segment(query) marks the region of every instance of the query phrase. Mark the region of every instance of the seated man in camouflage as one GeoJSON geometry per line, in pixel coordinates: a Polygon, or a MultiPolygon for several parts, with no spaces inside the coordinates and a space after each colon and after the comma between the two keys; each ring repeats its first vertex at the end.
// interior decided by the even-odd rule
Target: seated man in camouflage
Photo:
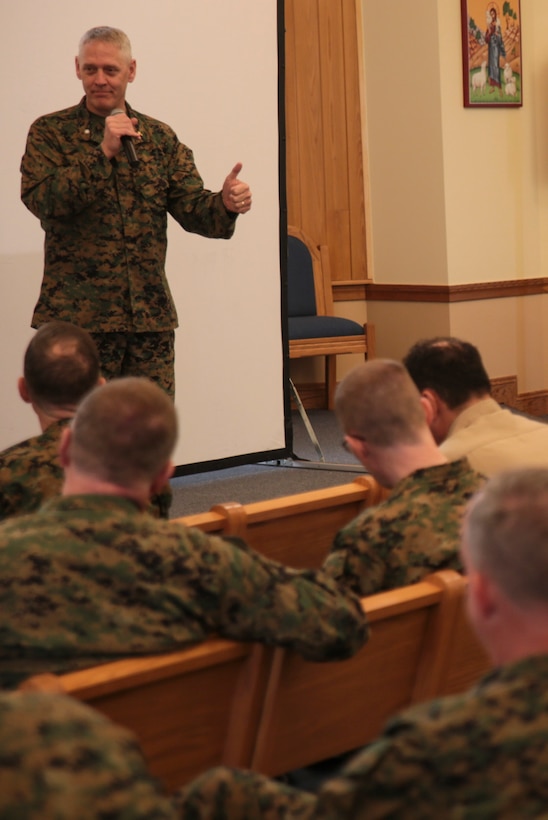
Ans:
{"type": "Polygon", "coordinates": [[[62,695],[14,692],[0,694],[0,817],[34,820],[93,820],[100,818],[126,818],[130,820],[174,820],[178,815],[171,800],[148,771],[142,755],[132,734],[83,704],[62,695]]]}
{"type": "Polygon", "coordinates": [[[24,402],[31,404],[41,428],[41,434],[14,445],[0,453],[0,520],[37,509],[43,500],[60,492],[63,474],[58,457],[59,442],[62,432],[69,423],[81,399],[101,381],[99,358],[95,345],[88,332],[69,323],[56,321],[43,325],[33,336],[24,355],[24,375],[20,377],[18,384],[19,393],[24,402]]]}
{"type": "Polygon", "coordinates": [[[335,410],[345,434],[345,443],[380,484],[391,489],[390,497],[376,507],[368,508],[338,533],[324,565],[326,572],[358,594],[363,595],[416,582],[429,573],[443,568],[462,569],[458,553],[461,518],[466,502],[483,483],[483,477],[472,469],[465,458],[450,464],[437,446],[426,423],[418,391],[404,367],[397,361],[377,359],[356,367],[339,385],[335,398],[335,410]]]}
{"type": "Polygon", "coordinates": [[[317,795],[296,790],[258,775],[219,767],[190,784],[182,794],[181,818],[192,819],[270,818],[339,820],[365,818],[396,818],[400,820],[451,818],[478,818],[496,820],[548,816],[548,690],[546,686],[548,667],[548,469],[532,469],[500,474],[491,480],[472,502],[465,519],[462,555],[469,578],[468,608],[472,624],[497,668],[467,693],[440,699],[409,709],[390,721],[381,737],[355,756],[339,775],[325,783],[317,795]]]}
{"type": "MultiPolygon", "coordinates": [[[[24,402],[31,404],[40,424],[41,434],[9,447],[0,454],[0,520],[36,510],[44,500],[60,493],[63,480],[63,473],[58,454],[62,432],[69,425],[79,403],[88,392],[106,380],[101,376],[99,357],[94,341],[86,330],[64,321],[53,321],[41,326],[34,334],[25,353],[23,374],[18,383],[19,393],[24,402]]],[[[151,513],[168,518],[172,497],[171,487],[167,484],[151,501],[151,513]]]]}
{"type": "Polygon", "coordinates": [[[202,640],[214,632],[224,637],[292,647],[314,661],[336,659],[351,656],[367,639],[366,620],[357,597],[342,590],[321,571],[289,569],[248,549],[242,542],[227,540],[150,516],[145,510],[150,496],[165,484],[172,471],[171,455],[176,441],[177,419],[173,402],[161,388],[144,378],[121,378],[93,390],[79,406],[71,426],[64,429],[59,452],[65,475],[62,496],[48,500],[38,512],[6,521],[0,527],[0,686],[12,686],[31,674],[76,669],[132,655],[168,651],[202,640]]]}

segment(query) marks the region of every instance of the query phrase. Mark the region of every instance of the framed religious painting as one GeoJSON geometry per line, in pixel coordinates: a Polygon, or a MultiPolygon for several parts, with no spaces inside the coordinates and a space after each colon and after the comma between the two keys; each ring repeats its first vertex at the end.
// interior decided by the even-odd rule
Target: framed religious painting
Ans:
{"type": "Polygon", "coordinates": [[[522,105],[523,90],[522,81],[521,28],[520,0],[505,0],[501,2],[490,0],[461,0],[462,28],[464,105],[468,107],[518,107],[522,105]]]}

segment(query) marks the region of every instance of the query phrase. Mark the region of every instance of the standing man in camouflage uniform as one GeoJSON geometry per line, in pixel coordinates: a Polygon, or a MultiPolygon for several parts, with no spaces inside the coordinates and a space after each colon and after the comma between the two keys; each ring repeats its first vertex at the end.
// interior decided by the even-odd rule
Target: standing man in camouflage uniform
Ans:
{"type": "Polygon", "coordinates": [[[79,105],[38,118],[31,126],[21,167],[23,202],[40,220],[45,233],[45,265],[41,290],[32,321],[33,328],[53,319],[69,320],[90,331],[98,347],[103,374],[108,378],[124,375],[144,375],[158,382],[170,395],[174,396],[174,330],[177,325],[177,315],[165,274],[167,214],[171,214],[185,230],[214,238],[231,238],[237,216],[251,209],[250,187],[238,179],[242,164],[235,165],[217,194],[205,189],[191,152],[168,126],[132,109],[125,99],[127,85],[135,80],[136,66],[126,34],[118,29],[98,26],[82,36],[75,71],[86,93],[79,105]],[[125,139],[135,144],[138,161],[132,165],[123,147],[125,139]]]}
{"type": "Polygon", "coordinates": [[[317,796],[296,790],[258,775],[221,768],[210,771],[189,785],[182,795],[181,817],[187,820],[232,820],[236,818],[282,818],[304,820],[356,820],[378,818],[437,820],[444,818],[481,818],[487,820],[548,817],[548,558],[548,469],[527,469],[498,475],[489,482],[470,506],[465,518],[462,555],[469,579],[468,607],[471,623],[497,668],[467,693],[441,699],[407,710],[389,722],[383,734],[354,758],[337,777],[324,783],[317,796]]]}
{"type": "Polygon", "coordinates": [[[0,686],[15,685],[31,674],[82,668],[127,656],[166,651],[200,641],[214,633],[229,638],[292,647],[311,660],[339,659],[352,655],[367,638],[365,618],[358,597],[344,591],[320,570],[291,570],[256,553],[240,541],[227,540],[150,516],[145,509],[151,494],[163,487],[173,468],[170,458],[178,432],[174,403],[162,389],[145,378],[127,377],[116,379],[92,391],[79,406],[71,426],[64,429],[60,450],[65,476],[62,496],[47,501],[38,512],[6,521],[0,527],[0,686]]]}
{"type": "Polygon", "coordinates": [[[335,398],[335,410],[345,434],[346,445],[382,486],[392,489],[389,498],[378,506],[367,509],[338,533],[324,567],[327,572],[358,594],[363,595],[416,582],[429,573],[442,568],[461,569],[458,551],[461,520],[466,502],[483,483],[483,477],[472,469],[465,458],[450,464],[436,444],[426,422],[418,391],[403,365],[396,361],[376,359],[355,368],[339,385],[335,398]]]}
{"type": "MultiPolygon", "coordinates": [[[[93,340],[87,331],[68,322],[54,321],[42,325],[32,337],[25,353],[23,374],[18,383],[19,393],[24,402],[31,404],[40,424],[41,434],[13,445],[0,453],[0,520],[34,511],[47,499],[60,494],[63,481],[63,472],[59,458],[59,446],[63,431],[70,423],[80,402],[89,391],[105,381],[100,372],[99,356],[93,340]]],[[[163,489],[151,499],[150,513],[167,519],[173,495],[167,482],[163,489]]]]}

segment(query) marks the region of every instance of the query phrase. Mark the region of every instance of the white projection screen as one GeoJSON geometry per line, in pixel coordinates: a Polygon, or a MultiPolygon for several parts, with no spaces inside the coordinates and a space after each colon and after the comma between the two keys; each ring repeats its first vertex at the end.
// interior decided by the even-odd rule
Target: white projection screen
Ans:
{"type": "Polygon", "coordinates": [[[253,193],[253,211],[238,218],[235,235],[230,241],[209,239],[186,233],[169,217],[167,275],[180,318],[176,337],[176,399],[181,431],[175,461],[181,473],[287,455],[287,408],[281,314],[279,141],[278,48],[279,0],[158,0],[152,3],[124,0],[81,3],[70,0],[20,0],[3,4],[0,18],[3,24],[2,77],[3,144],[1,154],[1,232],[0,236],[2,400],[1,404],[0,449],[38,432],[36,416],[18,397],[16,381],[22,371],[23,352],[32,334],[30,320],[40,287],[43,264],[43,233],[38,220],[20,202],[20,163],[29,126],[36,117],[78,103],[83,93],[73,67],[80,35],[96,24],[120,27],[130,36],[137,65],[136,80],[128,87],[127,98],[134,108],[171,124],[180,140],[191,147],[206,187],[217,191],[237,160],[243,163],[241,178],[250,183],[253,193]]]}

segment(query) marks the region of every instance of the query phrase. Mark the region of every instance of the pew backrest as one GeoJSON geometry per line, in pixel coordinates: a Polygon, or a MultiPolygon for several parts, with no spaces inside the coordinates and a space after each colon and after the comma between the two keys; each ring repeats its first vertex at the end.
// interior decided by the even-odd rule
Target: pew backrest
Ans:
{"type": "Polygon", "coordinates": [[[256,733],[271,651],[259,645],[239,643],[220,639],[211,639],[197,646],[172,653],[117,661],[59,676],[59,682],[65,692],[97,709],[117,723],[130,729],[136,734],[152,774],[159,778],[170,792],[210,767],[221,764],[243,767],[248,766],[256,733]]]}
{"type": "Polygon", "coordinates": [[[254,549],[269,558],[296,568],[318,568],[325,558],[339,529],[347,524],[365,508],[377,504],[386,493],[371,476],[363,474],[353,481],[343,485],[246,504],[231,502],[215,505],[209,513],[175,519],[189,526],[197,526],[205,531],[227,536],[240,537],[254,549]]]}
{"type": "Polygon", "coordinates": [[[253,769],[272,776],[355,749],[369,742],[379,734],[386,720],[395,713],[425,697],[436,695],[445,655],[438,656],[439,646],[450,645],[457,610],[464,593],[465,579],[456,572],[446,570],[438,572],[411,586],[381,593],[361,599],[369,619],[371,634],[368,643],[352,658],[343,662],[315,664],[305,661],[293,652],[281,649],[275,650],[252,762],[253,769]]]}

